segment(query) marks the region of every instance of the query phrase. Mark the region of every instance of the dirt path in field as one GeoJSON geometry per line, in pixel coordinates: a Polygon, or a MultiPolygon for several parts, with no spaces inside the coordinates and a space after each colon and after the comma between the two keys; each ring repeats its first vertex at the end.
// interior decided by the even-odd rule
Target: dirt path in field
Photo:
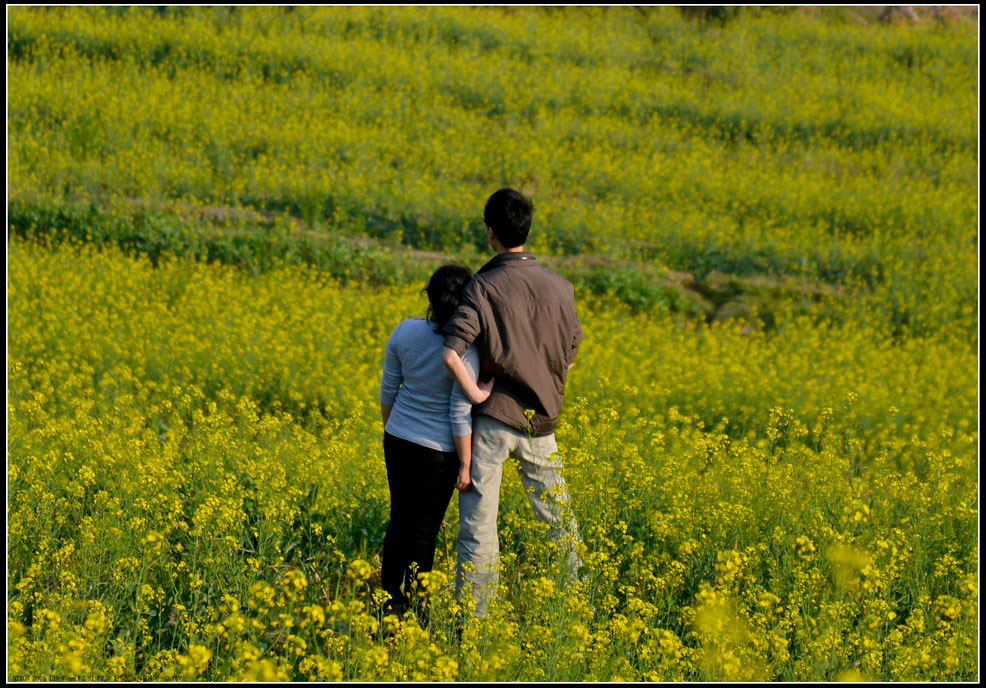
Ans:
{"type": "MultiPolygon", "coordinates": [[[[685,310],[710,322],[750,316],[753,311],[785,297],[812,301],[843,296],[843,289],[835,285],[813,281],[793,275],[736,275],[714,270],[698,280],[693,273],[656,267],[648,263],[601,255],[578,255],[574,256],[544,256],[540,259],[548,267],[574,281],[626,270],[637,271],[663,287],[676,293],[685,310]]],[[[286,223],[291,235],[310,238],[316,241],[342,240],[356,248],[380,250],[405,260],[434,265],[450,259],[448,255],[437,251],[419,249],[371,237],[347,235],[332,236],[327,231],[314,228],[301,219],[287,213],[254,209],[190,204],[178,202],[149,201],[145,199],[127,198],[126,202],[137,206],[158,208],[198,221],[215,229],[227,224],[252,225],[263,228],[272,228],[277,222],[286,223]]]]}

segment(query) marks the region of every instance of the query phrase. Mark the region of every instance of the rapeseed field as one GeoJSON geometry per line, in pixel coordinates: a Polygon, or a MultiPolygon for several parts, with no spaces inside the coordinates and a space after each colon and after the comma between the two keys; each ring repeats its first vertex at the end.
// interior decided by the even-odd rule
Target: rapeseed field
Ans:
{"type": "Polygon", "coordinates": [[[8,672],[13,677],[125,680],[975,680],[978,675],[978,31],[962,22],[874,26],[788,13],[746,12],[722,25],[692,21],[673,8],[458,9],[440,8],[14,8],[8,14],[8,672]],[[424,316],[427,268],[451,255],[477,269],[485,260],[481,210],[488,193],[506,183],[528,191],[536,203],[531,249],[562,269],[595,261],[618,277],[579,285],[577,301],[584,334],[557,435],[589,575],[568,582],[514,471],[506,469],[500,509],[501,590],[490,618],[478,622],[454,602],[456,500],[446,515],[433,571],[418,582],[433,611],[426,627],[410,615],[399,628],[381,615],[380,551],[389,511],[378,397],[385,341],[400,319],[424,316]],[[675,276],[716,312],[688,311],[620,282],[651,270],[675,276]]]}

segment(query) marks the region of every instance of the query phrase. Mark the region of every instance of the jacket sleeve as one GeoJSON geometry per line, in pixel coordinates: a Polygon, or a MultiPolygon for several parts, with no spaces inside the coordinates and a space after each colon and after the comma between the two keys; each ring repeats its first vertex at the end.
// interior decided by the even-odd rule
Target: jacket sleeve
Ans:
{"type": "Polygon", "coordinates": [[[396,341],[398,337],[399,325],[392,334],[387,343],[381,385],[381,402],[386,405],[393,406],[403,379],[401,365],[397,353],[396,341]]]}
{"type": "MultiPolygon", "coordinates": [[[[472,405],[458,383],[454,381],[450,397],[449,413],[453,436],[460,437],[472,434],[472,421],[471,417],[472,405]]],[[[469,374],[474,380],[478,378],[479,364],[478,352],[475,347],[469,347],[462,356],[462,360],[469,374]]]]}
{"type": "Polygon", "coordinates": [[[482,294],[478,281],[474,278],[463,290],[459,306],[452,316],[442,329],[444,337],[444,346],[453,349],[461,356],[464,352],[477,338],[481,331],[482,294]]]}
{"type": "Polygon", "coordinates": [[[575,361],[577,350],[584,338],[584,335],[576,312],[573,304],[573,311],[574,325],[567,365],[571,366],[575,361]]]}

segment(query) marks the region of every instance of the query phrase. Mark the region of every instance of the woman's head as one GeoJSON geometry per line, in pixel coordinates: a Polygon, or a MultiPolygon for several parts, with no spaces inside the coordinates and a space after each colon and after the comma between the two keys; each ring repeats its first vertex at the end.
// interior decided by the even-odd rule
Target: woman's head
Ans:
{"type": "Polygon", "coordinates": [[[424,291],[428,294],[429,303],[427,318],[436,324],[439,330],[449,320],[459,304],[462,288],[472,279],[472,273],[468,268],[456,265],[444,265],[436,270],[424,291]]]}

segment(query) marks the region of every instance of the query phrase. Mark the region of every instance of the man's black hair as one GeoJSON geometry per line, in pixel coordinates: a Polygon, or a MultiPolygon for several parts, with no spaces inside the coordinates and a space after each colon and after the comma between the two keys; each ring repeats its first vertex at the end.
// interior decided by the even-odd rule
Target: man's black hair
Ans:
{"type": "Polygon", "coordinates": [[[506,248],[514,248],[526,243],[531,226],[533,210],[533,203],[525,196],[512,188],[502,188],[492,194],[487,201],[484,211],[484,219],[487,226],[491,228],[498,241],[506,248]]]}
{"type": "Polygon", "coordinates": [[[449,264],[438,268],[432,276],[424,290],[428,294],[429,304],[426,318],[436,324],[436,332],[440,330],[451,317],[459,305],[462,290],[472,277],[471,270],[463,266],[449,264]]]}

